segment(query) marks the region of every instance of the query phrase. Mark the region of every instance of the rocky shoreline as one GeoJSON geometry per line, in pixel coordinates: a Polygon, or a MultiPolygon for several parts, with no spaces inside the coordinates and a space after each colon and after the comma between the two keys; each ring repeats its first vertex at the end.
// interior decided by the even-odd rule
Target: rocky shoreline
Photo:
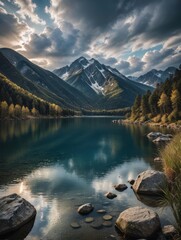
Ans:
{"type": "Polygon", "coordinates": [[[128,119],[115,119],[111,121],[113,122],[111,123],[118,124],[128,124],[144,126],[145,125],[152,127],[157,127],[164,128],[172,130],[181,130],[181,123],[156,123],[150,120],[144,122],[136,121],[132,121],[128,119]]]}
{"type": "MultiPolygon", "coordinates": [[[[166,225],[162,227],[160,221],[158,214],[154,211],[146,207],[135,206],[127,209],[121,212],[115,222],[115,227],[119,232],[120,236],[123,236],[123,239],[144,239],[163,240],[176,239],[173,237],[177,236],[177,232],[173,225],[166,225]]],[[[27,201],[16,194],[11,195],[7,196],[0,199],[0,236],[9,233],[18,229],[22,227],[26,223],[36,216],[36,211],[34,207],[27,201]]],[[[147,170],[140,173],[135,180],[132,179],[128,181],[135,194],[137,198],[147,197],[157,202],[157,198],[155,197],[160,197],[163,193],[161,189],[163,189],[164,185],[167,184],[167,179],[164,173],[159,171],[151,170],[147,170]]],[[[109,227],[113,226],[113,216],[105,211],[104,209],[98,209],[90,203],[86,203],[78,207],[77,212],[78,214],[85,215],[85,220],[86,224],[90,224],[91,228],[100,229],[103,227],[109,227]],[[98,215],[102,215],[102,222],[99,217],[99,219],[95,219],[92,217],[88,217],[89,214],[96,210],[98,215]]],[[[126,184],[117,184],[112,187],[119,192],[125,191],[128,188],[126,184]]],[[[75,221],[69,224],[74,229],[81,228],[81,224],[75,221]]],[[[116,195],[110,192],[104,195],[106,197],[113,200],[116,196],[116,195]]]]}

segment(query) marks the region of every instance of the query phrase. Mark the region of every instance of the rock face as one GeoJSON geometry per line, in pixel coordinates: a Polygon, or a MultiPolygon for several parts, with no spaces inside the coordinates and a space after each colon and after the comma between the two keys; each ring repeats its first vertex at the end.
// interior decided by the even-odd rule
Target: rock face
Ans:
{"type": "Polygon", "coordinates": [[[126,190],[127,188],[126,184],[118,184],[114,186],[115,190],[120,191],[120,192],[126,190]]]}
{"type": "Polygon", "coordinates": [[[78,209],[78,213],[83,215],[86,214],[91,213],[89,212],[93,211],[94,208],[92,204],[91,203],[87,203],[83,205],[81,205],[78,209]]]}
{"type": "Polygon", "coordinates": [[[135,182],[132,187],[135,192],[139,194],[146,194],[153,195],[162,194],[162,190],[161,189],[166,183],[166,178],[163,172],[152,170],[147,170],[138,175],[137,180],[136,178],[135,182]]]}
{"type": "Polygon", "coordinates": [[[0,235],[8,234],[9,233],[15,230],[16,230],[31,220],[36,215],[36,211],[34,207],[27,201],[16,194],[11,194],[0,199],[0,235]]]}
{"type": "Polygon", "coordinates": [[[155,234],[160,228],[160,221],[158,215],[153,211],[149,209],[140,207],[134,207],[126,210],[121,213],[116,221],[116,225],[120,231],[124,233],[127,237],[131,237],[135,239],[142,238],[148,238],[155,234]]]}
{"type": "Polygon", "coordinates": [[[117,195],[113,193],[109,192],[104,195],[109,199],[113,199],[117,197],[117,195]]]}

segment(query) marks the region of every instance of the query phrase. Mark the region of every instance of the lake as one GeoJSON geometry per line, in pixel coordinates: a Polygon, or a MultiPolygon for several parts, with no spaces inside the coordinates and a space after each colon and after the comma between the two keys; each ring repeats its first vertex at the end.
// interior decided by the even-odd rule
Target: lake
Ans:
{"type": "Polygon", "coordinates": [[[19,239],[36,240],[40,239],[55,240],[92,240],[113,239],[113,234],[118,240],[118,234],[114,226],[115,221],[121,211],[133,206],[145,206],[149,207],[158,213],[163,224],[168,224],[173,221],[169,209],[157,207],[157,202],[151,203],[149,198],[138,200],[127,181],[135,178],[141,172],[148,169],[161,169],[160,164],[154,163],[153,159],[157,156],[158,149],[146,136],[151,130],[147,127],[141,127],[133,125],[121,125],[113,124],[112,121],[115,117],[89,117],[85,118],[69,118],[53,120],[35,120],[0,122],[0,195],[1,197],[15,192],[31,202],[37,210],[37,215],[34,221],[9,237],[9,239],[19,239]],[[100,209],[105,209],[107,213],[113,215],[112,226],[99,229],[92,228],[90,223],[85,223],[86,216],[82,216],[77,213],[77,209],[80,205],[89,202],[94,205],[94,211],[87,216],[102,220],[102,214],[95,212],[100,209]],[[126,183],[129,188],[123,192],[117,192],[112,186],[119,183],[126,183]],[[117,198],[110,200],[103,195],[109,191],[117,194],[117,198]],[[69,224],[76,221],[82,226],[78,229],[73,229],[69,224]]]}

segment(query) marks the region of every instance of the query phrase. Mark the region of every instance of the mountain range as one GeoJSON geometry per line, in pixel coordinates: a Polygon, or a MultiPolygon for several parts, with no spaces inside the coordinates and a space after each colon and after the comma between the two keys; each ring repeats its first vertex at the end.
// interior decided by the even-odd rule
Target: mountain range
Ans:
{"type": "Polygon", "coordinates": [[[174,74],[177,68],[173,67],[168,67],[168,68],[164,70],[165,71],[153,69],[145,74],[140,76],[137,78],[132,76],[128,76],[129,79],[133,81],[141,83],[149,86],[156,87],[156,85],[161,83],[165,82],[166,79],[170,78],[171,75],[175,75],[174,74]]]}
{"type": "Polygon", "coordinates": [[[90,110],[105,109],[109,110],[114,109],[123,108],[131,106],[137,94],[144,94],[150,87],[130,80],[123,75],[117,70],[108,66],[103,65],[94,59],[88,60],[86,58],[82,57],[74,61],[71,65],[55,70],[52,72],[39,67],[17,52],[11,49],[3,48],[0,51],[0,71],[5,77],[18,86],[36,96],[39,98],[51,103],[55,103],[65,109],[73,109],[77,110],[84,109],[90,110]]]}
{"type": "Polygon", "coordinates": [[[109,66],[106,66],[94,59],[87,60],[85,57],[81,57],[74,61],[70,66],[66,66],[62,68],[53,71],[56,75],[75,88],[88,97],[91,101],[96,103],[96,108],[103,109],[113,109],[126,107],[131,106],[137,94],[142,94],[151,88],[142,84],[131,81],[123,75],[116,69],[109,66]]]}

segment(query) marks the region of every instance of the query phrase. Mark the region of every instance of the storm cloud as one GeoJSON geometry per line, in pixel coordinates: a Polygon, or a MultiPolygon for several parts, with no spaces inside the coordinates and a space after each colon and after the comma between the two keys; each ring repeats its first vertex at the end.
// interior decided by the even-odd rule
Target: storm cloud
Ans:
{"type": "MultiPolygon", "coordinates": [[[[181,16],[180,12],[181,4],[181,0],[152,0],[90,0],[46,0],[43,6],[41,2],[41,12],[39,12],[40,5],[37,0],[16,0],[15,5],[19,7],[14,14],[6,13],[6,15],[10,15],[14,19],[12,25],[16,27],[7,26],[6,22],[1,23],[2,29],[9,28],[9,32],[14,29],[15,33],[14,36],[18,39],[22,34],[16,29],[22,29],[27,27],[28,23],[28,15],[30,21],[42,27],[34,27],[27,40],[23,42],[22,52],[28,57],[35,59],[37,58],[37,62],[44,63],[48,62],[47,66],[50,70],[61,66],[64,64],[69,64],[74,60],[82,55],[88,58],[96,58],[103,63],[115,67],[124,74],[128,75],[132,74],[137,75],[153,68],[165,68],[169,64],[177,66],[180,64],[181,16]],[[25,6],[27,2],[29,3],[27,9],[25,6]],[[48,23],[43,27],[44,22],[48,23]],[[44,62],[43,58],[47,59],[44,62]],[[35,17],[33,21],[33,14],[35,17]]],[[[2,6],[7,10],[6,5],[2,6]]]]}

